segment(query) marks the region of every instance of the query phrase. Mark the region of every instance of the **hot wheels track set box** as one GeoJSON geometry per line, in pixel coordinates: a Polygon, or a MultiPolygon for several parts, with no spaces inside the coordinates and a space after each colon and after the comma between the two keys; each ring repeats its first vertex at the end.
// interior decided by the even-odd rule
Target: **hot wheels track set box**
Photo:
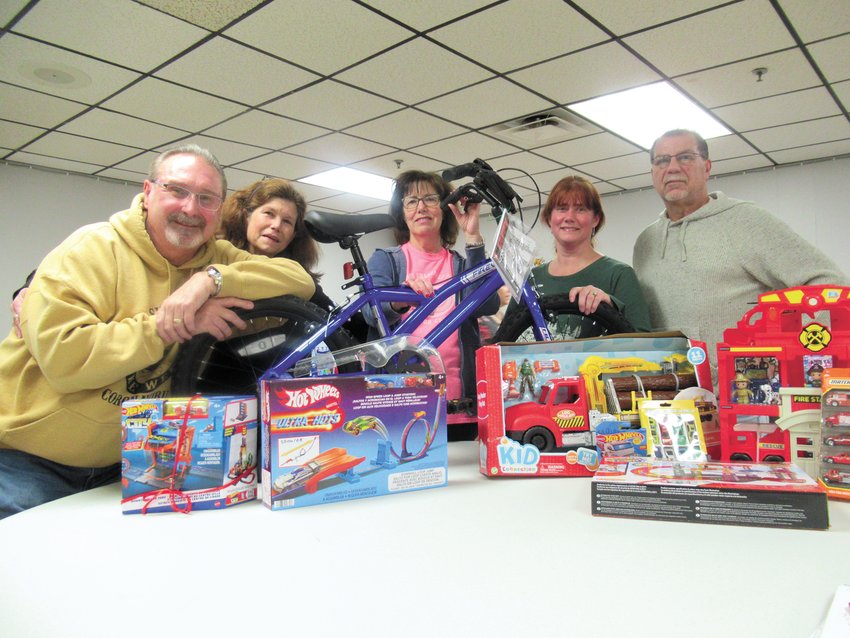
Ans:
{"type": "Polygon", "coordinates": [[[124,514],[178,511],[187,512],[193,509],[219,509],[257,498],[257,481],[258,406],[256,396],[196,396],[191,398],[174,398],[125,401],[122,405],[122,505],[124,514]]]}
{"type": "Polygon", "coordinates": [[[827,529],[829,525],[826,493],[822,487],[799,467],[789,463],[731,463],[649,459],[624,462],[608,461],[600,466],[592,481],[591,504],[593,515],[671,521],[798,529],[827,529]]]}
{"type": "Polygon", "coordinates": [[[408,374],[366,373],[347,375],[265,380],[261,381],[263,503],[271,509],[276,510],[446,486],[447,466],[445,378],[443,374],[424,373],[408,374]]]}
{"type": "Polygon", "coordinates": [[[487,476],[592,476],[600,461],[600,447],[597,432],[606,434],[603,443],[610,443],[611,432],[601,425],[616,423],[617,437],[633,439],[619,433],[630,431],[640,433],[638,402],[648,399],[690,399],[700,409],[706,450],[719,456],[719,432],[705,343],[690,340],[679,333],[638,334],[558,342],[511,343],[485,346],[477,351],[477,400],[480,449],[479,470],[487,476]]]}

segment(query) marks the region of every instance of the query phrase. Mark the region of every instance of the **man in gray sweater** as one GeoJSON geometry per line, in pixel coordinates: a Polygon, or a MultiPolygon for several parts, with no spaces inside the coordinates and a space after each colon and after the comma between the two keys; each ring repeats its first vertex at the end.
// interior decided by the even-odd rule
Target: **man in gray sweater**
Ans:
{"type": "Polygon", "coordinates": [[[650,153],[653,185],[667,207],[656,221],[641,232],[634,245],[633,264],[648,304],[653,328],[657,330],[680,330],[689,337],[706,342],[716,385],[716,346],[726,328],[733,327],[760,295],[767,291],[812,284],[850,285],[850,281],[836,264],[780,220],[755,204],[727,197],[721,192],[709,193],[707,183],[711,168],[706,140],[693,131],[677,129],[667,132],[655,141],[650,153]]]}

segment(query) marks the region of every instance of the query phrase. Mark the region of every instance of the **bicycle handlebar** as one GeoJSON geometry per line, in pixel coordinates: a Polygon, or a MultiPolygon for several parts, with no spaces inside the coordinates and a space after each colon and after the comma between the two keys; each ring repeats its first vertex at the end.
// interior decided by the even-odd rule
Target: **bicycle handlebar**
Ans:
{"type": "Polygon", "coordinates": [[[463,177],[472,177],[474,181],[463,185],[455,190],[441,202],[441,207],[447,208],[449,203],[454,203],[465,197],[472,203],[486,201],[494,208],[500,208],[512,213],[517,212],[517,205],[523,200],[502,177],[484,161],[476,158],[473,162],[446,169],[441,175],[447,182],[463,177]]]}

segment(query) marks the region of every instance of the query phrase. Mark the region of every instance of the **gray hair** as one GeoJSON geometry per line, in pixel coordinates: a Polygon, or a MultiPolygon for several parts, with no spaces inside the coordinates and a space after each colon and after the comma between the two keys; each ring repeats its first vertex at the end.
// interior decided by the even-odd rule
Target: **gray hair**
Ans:
{"type": "Polygon", "coordinates": [[[154,159],[151,165],[148,177],[149,181],[154,181],[159,177],[159,173],[161,166],[166,160],[175,155],[185,154],[197,156],[206,162],[217,171],[220,177],[222,185],[222,196],[226,196],[227,190],[227,181],[222,166],[215,156],[208,150],[196,144],[189,143],[169,149],[163,152],[154,159]]]}
{"type": "Polygon", "coordinates": [[[659,141],[664,138],[685,135],[691,135],[695,140],[699,154],[705,159],[709,159],[709,154],[707,142],[700,134],[693,130],[687,129],[674,129],[664,133],[653,142],[650,152],[650,160],[654,159],[656,146],[659,141]]]}

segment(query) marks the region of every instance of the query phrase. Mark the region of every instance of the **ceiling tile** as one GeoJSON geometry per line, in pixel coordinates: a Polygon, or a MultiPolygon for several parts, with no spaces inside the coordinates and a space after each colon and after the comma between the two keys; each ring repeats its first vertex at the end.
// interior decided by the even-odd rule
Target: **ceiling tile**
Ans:
{"type": "Polygon", "coordinates": [[[513,176],[519,174],[518,171],[523,171],[527,173],[533,174],[562,168],[559,164],[536,153],[524,151],[519,153],[514,153],[491,159],[490,163],[496,171],[501,171],[507,169],[516,169],[516,171],[507,171],[503,177],[513,176]]]}
{"type": "Polygon", "coordinates": [[[839,99],[843,103],[844,109],[850,111],[850,81],[847,81],[839,83],[833,84],[832,87],[839,99]]]}
{"type": "Polygon", "coordinates": [[[270,149],[278,149],[310,139],[328,133],[326,129],[321,128],[261,111],[252,110],[232,118],[205,131],[210,136],[243,142],[270,149]]]}
{"type": "Polygon", "coordinates": [[[728,0],[676,0],[676,2],[654,2],[650,1],[632,2],[624,2],[620,0],[574,0],[577,4],[614,33],[618,35],[622,35],[656,25],[668,22],[717,5],[724,3],[728,0]]]}
{"type": "Polygon", "coordinates": [[[830,82],[836,82],[850,79],[850,34],[836,38],[811,45],[808,48],[818,66],[830,82]]]}
{"type": "Polygon", "coordinates": [[[125,115],[98,108],[95,108],[59,128],[59,131],[113,142],[142,148],[157,147],[186,136],[186,132],[125,115]]]}
{"type": "Polygon", "coordinates": [[[206,36],[208,32],[178,19],[128,0],[111,0],[107,3],[100,0],[40,0],[15,27],[14,31],[55,43],[64,47],[137,70],[149,71],[206,36]]]}
{"type": "Polygon", "coordinates": [[[319,76],[224,38],[216,38],[198,48],[158,71],[156,75],[183,85],[253,106],[270,100],[319,79],[319,76]],[[240,78],[239,83],[232,80],[236,77],[240,78]],[[215,73],[209,73],[209,69],[215,69],[215,73]]]}
{"type": "Polygon", "coordinates": [[[97,173],[98,177],[107,177],[112,179],[121,180],[129,184],[139,186],[140,190],[144,181],[147,177],[146,173],[135,172],[113,168],[108,168],[97,173]]]}
{"type": "Polygon", "coordinates": [[[585,164],[580,164],[576,167],[583,172],[604,180],[615,180],[616,178],[647,174],[649,170],[648,154],[644,152],[602,160],[585,164]]]}
{"type": "Polygon", "coordinates": [[[767,167],[772,166],[772,162],[767,158],[760,154],[746,156],[723,160],[712,160],[711,173],[714,176],[767,167]]]}
{"type": "MultiPolygon", "coordinates": [[[[610,157],[632,154],[640,148],[610,133],[600,133],[536,149],[534,153],[569,166],[574,166],[610,157]]],[[[646,160],[648,170],[648,154],[646,160]]]]}
{"type": "Polygon", "coordinates": [[[159,154],[160,153],[149,152],[145,152],[117,164],[114,168],[121,170],[148,175],[152,164],[159,154]]]}
{"type": "Polygon", "coordinates": [[[213,2],[202,0],[189,1],[183,0],[137,0],[141,4],[157,8],[164,12],[210,30],[219,30],[255,6],[261,3],[265,0],[232,0],[213,2]]]}
{"type": "Polygon", "coordinates": [[[91,104],[97,103],[138,78],[139,74],[105,63],[7,33],[0,40],[0,80],[33,89],[46,92],[56,96],[91,104]]]}
{"type": "Polygon", "coordinates": [[[576,53],[511,74],[510,78],[560,104],[568,104],[605,94],[611,93],[659,80],[660,76],[632,55],[617,43],[609,43],[576,53]],[[568,80],[553,80],[553,78],[568,78],[568,80]]]}
{"type": "Polygon", "coordinates": [[[428,41],[417,39],[387,52],[338,75],[337,79],[369,90],[377,94],[412,105],[491,77],[492,74],[428,41]],[[450,68],[453,73],[445,73],[450,68]]]}
{"type": "Polygon", "coordinates": [[[772,151],[768,153],[769,157],[779,163],[788,163],[804,161],[823,158],[828,158],[850,154],[850,138],[841,140],[817,144],[803,146],[786,150],[772,151]]]}
{"type": "Polygon", "coordinates": [[[795,29],[805,43],[840,34],[850,32],[850,3],[845,0],[780,0],[779,4],[793,24],[795,29]]]}
{"type": "Polygon", "coordinates": [[[385,14],[395,18],[418,30],[423,31],[447,22],[492,3],[492,0],[431,0],[427,2],[398,2],[398,0],[366,0],[365,4],[369,5],[385,14]]]}
{"type": "Polygon", "coordinates": [[[274,2],[264,7],[224,32],[229,36],[321,74],[332,74],[413,35],[409,30],[403,28],[365,8],[346,0],[323,0],[319,2],[274,2]],[[297,25],[297,28],[286,28],[282,25],[297,25]]]}
{"type": "Polygon", "coordinates": [[[347,129],[346,132],[359,137],[363,137],[392,146],[400,148],[410,148],[432,140],[454,136],[463,133],[466,129],[418,110],[408,108],[379,118],[366,123],[347,129]]]}
{"type": "Polygon", "coordinates": [[[7,0],[0,5],[0,24],[6,25],[28,4],[29,0],[7,0]]]}
{"type": "Polygon", "coordinates": [[[440,172],[450,166],[438,161],[405,151],[395,151],[391,153],[352,164],[350,167],[393,179],[402,172],[408,170],[420,170],[428,172],[440,172]],[[398,160],[401,164],[397,165],[398,160]]]}
{"type": "Polygon", "coordinates": [[[609,39],[607,34],[561,0],[510,0],[439,29],[429,34],[437,40],[483,65],[500,73],[506,72],[583,48],[609,39]],[[495,41],[504,46],[492,46],[495,41]],[[480,37],[468,37],[478,33],[480,37]]]}
{"type": "Polygon", "coordinates": [[[341,130],[348,127],[403,108],[404,105],[348,86],[332,80],[327,80],[298,91],[265,105],[264,109],[292,118],[307,121],[335,130],[341,130]],[[338,108],[343,103],[347,108],[338,108]]]}
{"type": "Polygon", "coordinates": [[[806,90],[745,102],[730,106],[715,109],[714,113],[725,123],[738,131],[745,131],[841,114],[838,107],[825,88],[814,88],[806,90]]]}
{"type": "Polygon", "coordinates": [[[558,181],[565,177],[573,175],[584,177],[592,182],[599,181],[592,176],[570,168],[563,169],[541,173],[535,176],[541,191],[545,196],[549,193],[558,181]]]}
{"type": "Polygon", "coordinates": [[[624,42],[667,75],[674,76],[745,58],[774,52],[794,45],[793,40],[768,0],[750,0],[746,2],[735,3],[665,26],[660,27],[626,38],[624,42]],[[701,44],[697,34],[710,34],[710,47],[701,44]],[[758,29],[751,28],[758,23],[758,29]],[[707,54],[709,48],[712,55],[707,54]]]}
{"type": "Polygon", "coordinates": [[[480,128],[516,117],[516,113],[531,114],[552,107],[552,103],[542,99],[536,95],[504,79],[495,78],[476,85],[417,105],[423,110],[474,128],[480,128]]]}
{"type": "Polygon", "coordinates": [[[0,120],[0,139],[5,148],[14,148],[23,147],[40,135],[44,133],[46,129],[0,120]]]}
{"type": "Polygon", "coordinates": [[[103,167],[95,164],[74,161],[66,159],[26,152],[16,152],[5,159],[15,162],[64,171],[68,171],[85,174],[93,174],[103,167]]]}
{"type": "Polygon", "coordinates": [[[46,127],[52,127],[57,125],[89,107],[80,103],[70,101],[48,95],[40,92],[0,83],[0,118],[22,123],[46,127]]]}
{"type": "Polygon", "coordinates": [[[143,182],[147,179],[147,175],[144,173],[138,173],[131,171],[125,171],[115,168],[108,168],[101,171],[96,175],[99,177],[107,177],[111,179],[117,179],[125,182],[128,184],[136,186],[141,190],[143,182]]]}
{"type": "MultiPolygon", "coordinates": [[[[623,177],[611,180],[611,184],[618,188],[626,190],[639,189],[652,187],[652,181],[650,173],[648,173],[641,175],[636,175],[628,177],[623,177]]],[[[608,190],[607,192],[611,192],[617,190],[613,187],[612,190],[608,190]]]]}
{"type": "Polygon", "coordinates": [[[241,111],[244,107],[227,101],[177,86],[155,78],[147,78],[129,88],[102,104],[105,108],[169,126],[191,131],[202,130],[241,111]]]}
{"type": "Polygon", "coordinates": [[[761,151],[775,151],[810,145],[816,143],[828,142],[850,138],[850,124],[844,116],[839,116],[748,132],[743,136],[761,151]]]}
{"type": "Polygon", "coordinates": [[[393,149],[384,145],[357,138],[341,133],[335,133],[287,148],[290,153],[323,161],[343,165],[361,161],[368,158],[386,154],[393,149]]]}
{"type": "Polygon", "coordinates": [[[797,49],[764,56],[678,77],[674,82],[703,105],[710,108],[766,97],[792,91],[818,86],[820,82],[814,70],[801,52],[797,49]],[[753,70],[759,68],[767,69],[760,82],[753,70]]]}
{"type": "Polygon", "coordinates": [[[274,152],[263,156],[237,164],[235,168],[260,174],[294,180],[315,174],[322,171],[332,169],[334,165],[315,160],[280,152],[274,152]]]}
{"type": "Polygon", "coordinates": [[[501,156],[517,151],[518,149],[475,132],[461,135],[453,138],[419,146],[410,150],[422,155],[439,160],[451,166],[467,163],[478,157],[486,160],[493,157],[501,156]]]}
{"type": "Polygon", "coordinates": [[[731,158],[751,155],[757,151],[754,148],[739,136],[734,134],[707,139],[711,161],[731,158]]]}
{"type": "Polygon", "coordinates": [[[105,166],[121,162],[127,158],[137,154],[139,150],[130,147],[63,133],[51,132],[28,146],[26,151],[76,161],[94,163],[105,166]]]}
{"type": "MultiPolygon", "coordinates": [[[[222,165],[230,165],[235,164],[267,154],[267,150],[248,145],[228,141],[201,135],[197,135],[180,141],[180,145],[193,143],[207,149],[213,153],[222,165]]],[[[168,150],[167,146],[156,149],[163,151],[168,150]]]]}
{"type": "Polygon", "coordinates": [[[228,192],[232,192],[245,187],[265,177],[265,174],[253,172],[225,166],[224,169],[227,182],[228,192]]]}

